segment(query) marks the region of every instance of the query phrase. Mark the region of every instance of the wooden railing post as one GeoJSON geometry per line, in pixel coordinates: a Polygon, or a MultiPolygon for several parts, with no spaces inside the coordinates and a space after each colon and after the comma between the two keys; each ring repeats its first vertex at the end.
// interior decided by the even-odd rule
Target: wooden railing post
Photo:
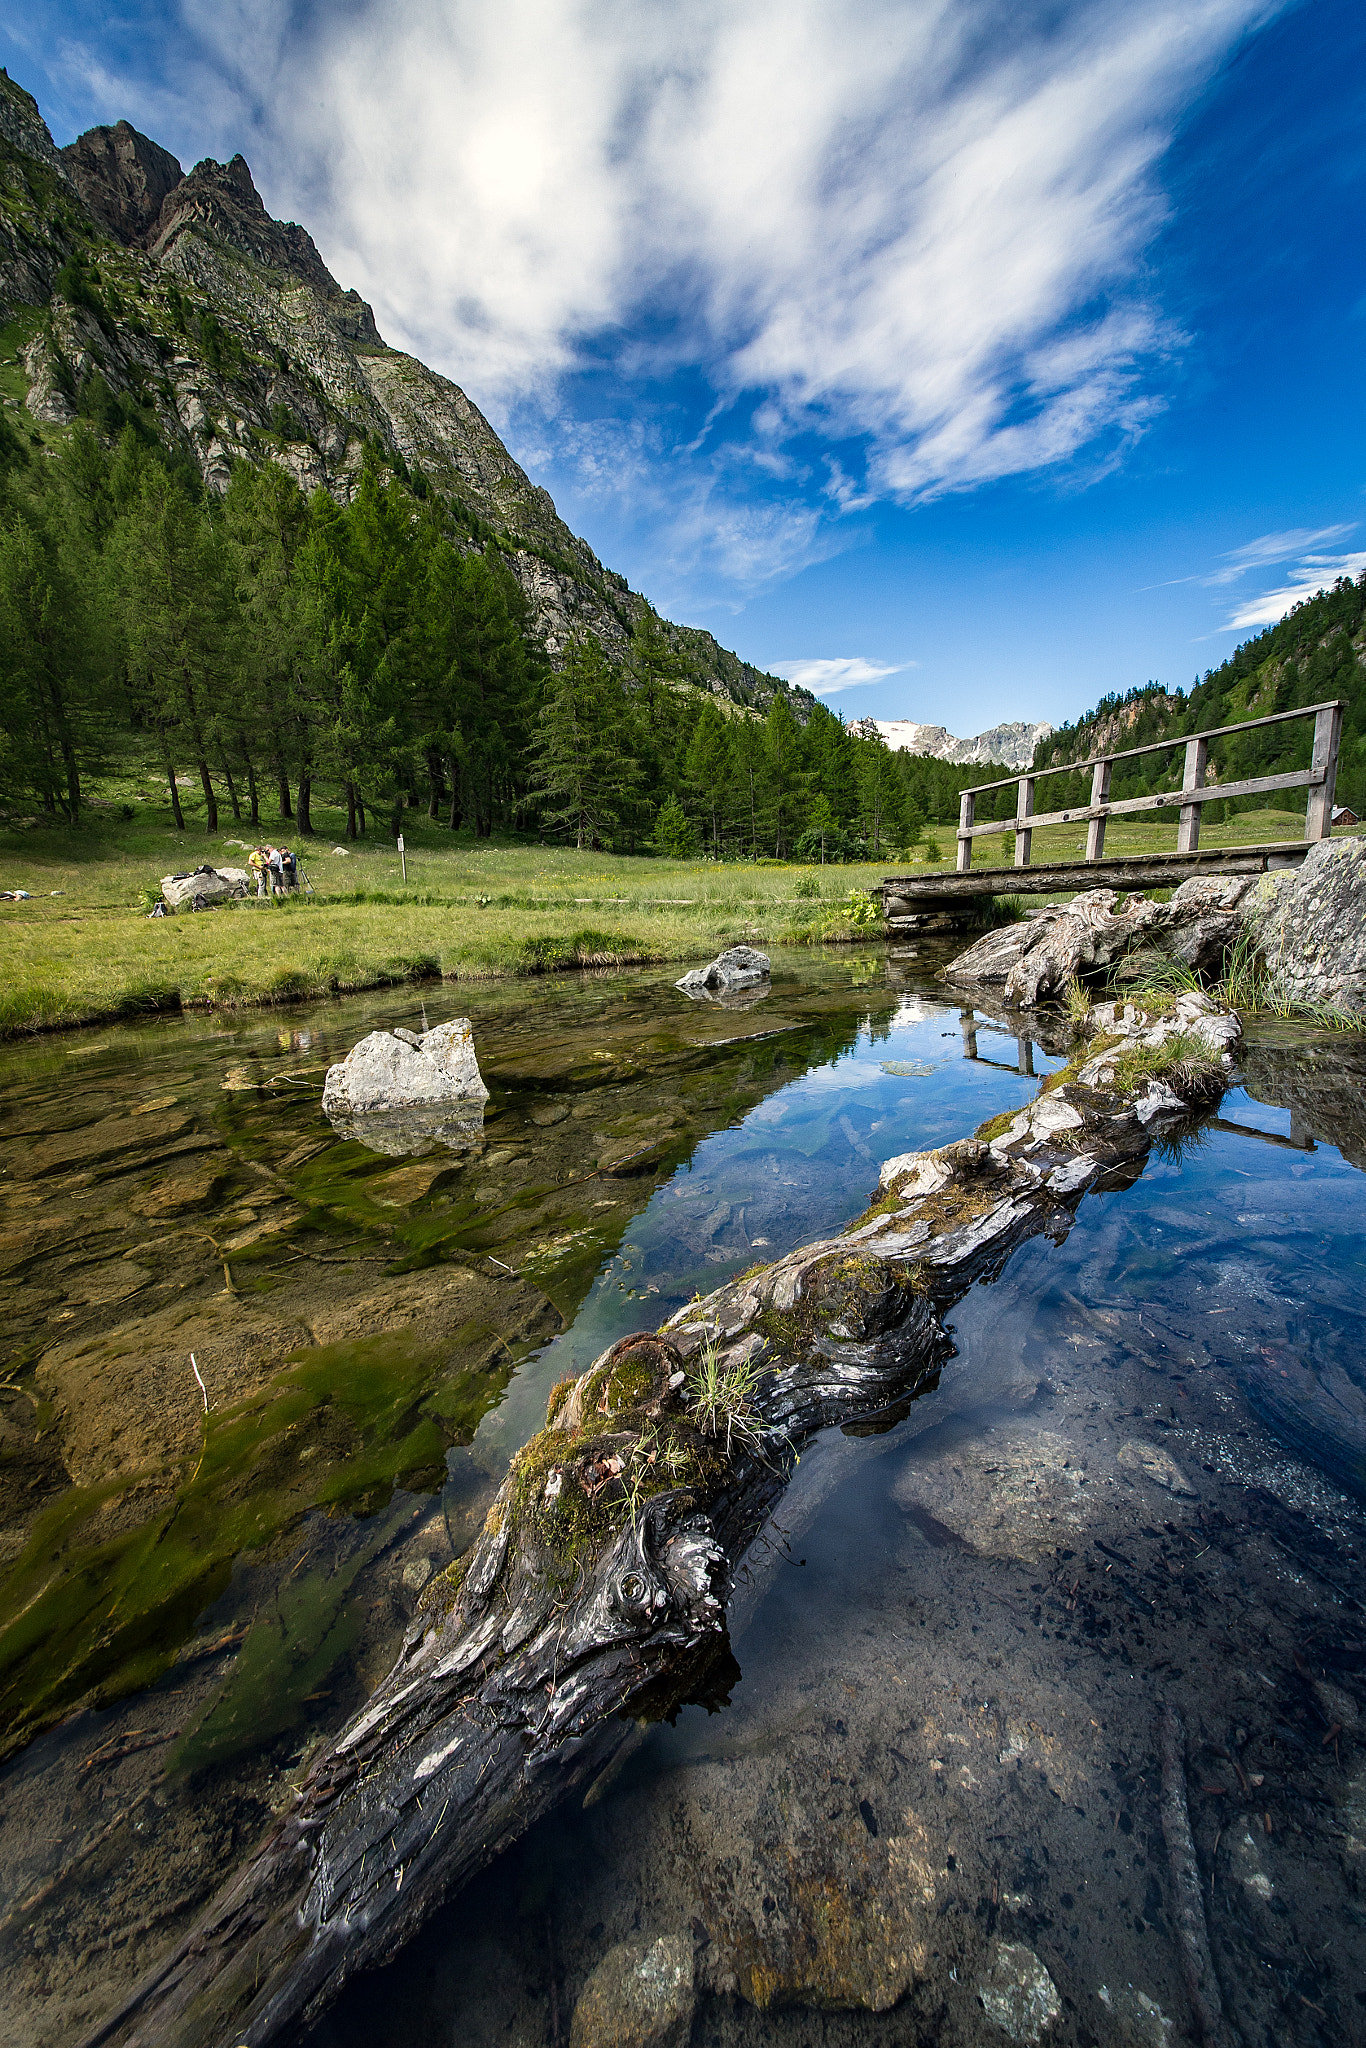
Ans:
{"type": "Polygon", "coordinates": [[[1035,778],[1022,776],[1018,785],[1014,865],[1018,868],[1029,866],[1031,857],[1032,833],[1028,826],[1028,820],[1032,817],[1034,810],[1035,778]]]}
{"type": "Polygon", "coordinates": [[[1311,767],[1316,771],[1323,770],[1323,781],[1310,786],[1306,810],[1305,838],[1308,842],[1330,837],[1342,716],[1340,705],[1330,705],[1316,713],[1311,767]]]}
{"type": "Polygon", "coordinates": [[[956,867],[958,872],[965,872],[972,866],[972,839],[970,835],[975,816],[975,795],[965,791],[960,798],[960,812],[956,867]]]}
{"type": "MultiPolygon", "coordinates": [[[[1090,803],[1094,806],[1108,802],[1110,793],[1112,763],[1108,758],[1097,762],[1094,767],[1090,803]]],[[[1097,861],[1103,856],[1107,819],[1102,817],[1089,819],[1087,832],[1086,857],[1088,861],[1097,861]]]]}
{"type": "MultiPolygon", "coordinates": [[[[1193,738],[1186,743],[1183,783],[1183,790],[1198,790],[1205,786],[1208,744],[1205,738],[1193,738]]],[[[1182,854],[1193,853],[1198,849],[1200,833],[1201,805],[1196,804],[1182,806],[1179,815],[1177,852],[1182,854]]]]}

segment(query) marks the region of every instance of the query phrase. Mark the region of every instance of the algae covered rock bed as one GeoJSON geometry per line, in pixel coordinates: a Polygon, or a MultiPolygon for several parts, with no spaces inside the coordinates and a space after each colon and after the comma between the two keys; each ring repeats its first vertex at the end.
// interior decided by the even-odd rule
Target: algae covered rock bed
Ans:
{"type": "Polygon", "coordinates": [[[1016,1065],[965,1064],[956,1008],[916,1024],[954,1088],[935,1099],[878,1060],[908,997],[901,967],[870,953],[778,958],[772,991],[747,1013],[690,1004],[663,971],[460,990],[491,1094],[480,1144],[391,1158],[334,1135],[320,1109],[323,1072],[374,1024],[423,1028],[441,1017],[417,996],[360,999],[276,1022],[175,1019],[5,1049],[0,1123],[5,1362],[0,1675],[8,1750],[5,1906],[12,1962],[50,2011],[23,2038],[57,2038],[66,2012],[90,2018],[239,1855],[304,1750],[379,1678],[426,1584],[469,1544],[515,1449],[542,1423],[549,1384],[647,1313],[660,1320],[692,1291],[856,1211],[867,1197],[883,1123],[893,1145],[941,1137],[1032,1092],[1016,1065]]]}
{"type": "MultiPolygon", "coordinates": [[[[743,1013],[688,1004],[661,971],[462,991],[491,1095],[483,1141],[466,1152],[387,1158],[335,1137],[320,1114],[322,1072],[370,1027],[437,1023],[416,998],[361,1000],[265,1027],[180,1020],[5,1053],[0,1193],[6,1293],[4,1674],[16,1747],[0,1781],[4,1939],[14,2039],[52,2043],[105,2014],[247,1852],[321,1742],[382,1677],[404,1628],[478,1530],[511,1456],[543,1423],[549,1389],[617,1338],[860,1214],[887,1157],[1014,1117],[1066,1055],[943,993],[931,946],[912,959],[779,957],[771,994],[743,1013]]],[[[1177,1152],[1086,1209],[1064,1253],[1037,1245],[955,1316],[958,1359],[889,1434],[826,1439],[807,1456],[731,1614],[742,1675],[720,1720],[689,1708],[566,1816],[545,1822],[388,1973],[353,1985],[318,2040],[563,2038],[579,1995],[665,1944],[703,2040],[1000,2040],[981,1994],[1059,1999],[1048,2040],[1140,2041],[1181,2011],[1149,1785],[1152,1705],[1174,1691],[1191,1721],[1191,1812],[1233,1917],[1214,1931],[1242,1967],[1257,1879],[1350,1952],[1356,1623],[1333,1578],[1358,1571],[1359,1509],[1293,1434],[1313,1383],[1350,1418],[1355,1379],[1350,1238],[1360,1219],[1350,1051],[1283,1026],[1244,1049],[1245,1097],[1230,1097],[1201,1149],[1177,1152]],[[1259,1774],[1274,1834],[1218,1826],[1259,1774]],[[1292,1883],[1275,1859],[1292,1839],[1313,1873],[1292,1883]]],[[[1351,2041],[1352,2000],[1323,1959],[1276,1992],[1306,2042],[1319,2007],[1351,2041]]]]}

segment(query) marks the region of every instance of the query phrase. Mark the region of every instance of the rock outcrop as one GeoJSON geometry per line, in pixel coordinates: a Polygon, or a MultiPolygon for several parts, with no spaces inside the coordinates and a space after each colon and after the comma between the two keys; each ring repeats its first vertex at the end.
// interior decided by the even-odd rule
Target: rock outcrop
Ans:
{"type": "Polygon", "coordinates": [[[1077,896],[1066,906],[1050,907],[1036,916],[989,933],[946,967],[945,977],[955,982],[1003,982],[1006,1002],[1026,1007],[1060,993],[1073,975],[1108,968],[1137,946],[1160,922],[1160,907],[1140,897],[1131,898],[1121,911],[1115,909],[1119,899],[1114,890],[1099,889],[1077,896]]]}
{"type": "Polygon", "coordinates": [[[769,979],[771,966],[769,956],[751,947],[740,945],[728,949],[704,967],[689,971],[674,986],[690,995],[701,995],[711,993],[730,994],[755,988],[769,979]]]}
{"type": "Polygon", "coordinates": [[[1132,895],[1119,911],[1116,892],[1106,889],[1088,891],[1065,905],[1048,906],[1020,923],[991,931],[951,962],[944,976],[955,983],[1000,984],[1007,1003],[1026,1007],[1058,995],[1072,977],[1113,970],[1116,980],[1143,979],[1157,957],[1173,958],[1212,980],[1222,974],[1225,962],[1244,930],[1244,907],[1256,879],[1244,876],[1196,876],[1179,885],[1166,905],[1132,895]]]}
{"type": "Polygon", "coordinates": [[[154,239],[165,200],[185,179],[179,160],[123,120],[114,125],[93,128],[60,152],[69,173],[92,215],[115,239],[127,246],[148,247],[154,239]]]}
{"type": "Polygon", "coordinates": [[[1026,1007],[1059,995],[1071,978],[1106,973],[1118,984],[1144,981],[1160,958],[1175,960],[1211,981],[1220,978],[1235,947],[1248,939],[1263,959],[1273,994],[1289,1003],[1366,1012],[1366,839],[1323,840],[1310,846],[1302,865],[1260,876],[1210,875],[1188,878],[1163,905],[1135,894],[1119,910],[1116,892],[1104,888],[1080,894],[1066,905],[1049,905],[1019,923],[990,931],[946,966],[943,977],[957,985],[994,987],[1007,1004],[1026,1007]]]}
{"type": "Polygon", "coordinates": [[[1316,842],[1299,868],[1267,875],[1255,882],[1244,899],[1243,914],[1278,991],[1286,999],[1307,1004],[1326,1004],[1366,1012],[1366,839],[1346,838],[1316,842]]]}

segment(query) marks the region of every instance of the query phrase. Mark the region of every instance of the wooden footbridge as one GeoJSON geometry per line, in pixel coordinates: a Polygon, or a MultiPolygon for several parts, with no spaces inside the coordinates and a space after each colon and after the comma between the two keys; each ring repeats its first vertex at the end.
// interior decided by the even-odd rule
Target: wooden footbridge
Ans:
{"type": "Polygon", "coordinates": [[[1002,894],[1060,895],[1106,886],[1120,891],[1173,886],[1195,875],[1251,875],[1300,864],[1312,843],[1330,836],[1344,700],[1335,700],[1305,708],[1008,777],[961,792],[956,870],[942,874],[929,870],[885,879],[881,889],[888,928],[911,928],[930,912],[969,911],[981,898],[1002,894]],[[1207,802],[1295,789],[1308,789],[1303,840],[1204,848],[1199,846],[1201,809],[1207,802]],[[1216,739],[1301,719],[1314,720],[1310,767],[1231,783],[1206,784],[1209,743],[1216,739]],[[1108,819],[1173,809],[1179,812],[1175,851],[1107,858],[1104,849],[1108,819]],[[1183,780],[1180,789],[1111,801],[1110,790],[1114,764],[1184,748],[1183,780]],[[1084,824],[1087,828],[1085,859],[1034,865],[1031,858],[1033,832],[1043,826],[1084,824]],[[1093,779],[1087,805],[1043,814],[1035,810],[1036,787],[1045,778],[1089,770],[1093,779]],[[1014,866],[973,870],[972,857],[976,838],[1014,833],[1014,866]],[[977,798],[1013,786],[1018,794],[1013,818],[977,824],[977,798]]]}

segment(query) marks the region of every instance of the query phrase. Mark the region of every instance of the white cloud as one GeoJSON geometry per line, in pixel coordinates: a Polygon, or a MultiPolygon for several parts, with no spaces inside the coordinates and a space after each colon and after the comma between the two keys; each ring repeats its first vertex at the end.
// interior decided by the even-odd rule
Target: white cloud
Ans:
{"type": "Polygon", "coordinates": [[[1276,564],[1344,539],[1355,530],[1359,522],[1352,521],[1319,528],[1297,528],[1260,536],[1227,553],[1221,559],[1224,566],[1201,580],[1211,587],[1231,583],[1252,568],[1276,564]]]}
{"type": "MultiPolygon", "coordinates": [[[[652,381],[682,370],[731,413],[722,449],[666,433],[640,464],[588,480],[630,502],[643,489],[677,512],[676,546],[706,544],[705,506],[724,530],[758,489],[817,505],[816,519],[835,523],[883,496],[911,504],[1000,477],[1071,463],[1104,468],[1160,410],[1161,361],[1181,344],[1143,272],[1145,250],[1166,216],[1158,166],[1181,112],[1246,31],[1275,14],[1284,0],[677,0],[360,1],[307,15],[281,0],[182,0],[200,51],[183,76],[203,128],[222,136],[233,104],[269,203],[306,218],[335,273],[373,299],[382,331],[449,372],[501,421],[535,397],[551,446],[565,417],[565,377],[587,365],[609,372],[620,412],[648,412],[652,381]],[[839,446],[839,461],[795,449],[799,436],[839,446]]],[[[785,573],[793,559],[789,513],[772,517],[773,550],[738,542],[738,577],[785,573]]]]}
{"type": "Polygon", "coordinates": [[[859,656],[823,659],[811,658],[768,663],[769,671],[817,694],[830,694],[876,681],[918,665],[914,662],[880,664],[859,656]]]}
{"type": "Polygon", "coordinates": [[[1247,598],[1226,622],[1226,630],[1242,630],[1275,624],[1296,604],[1323,589],[1330,589],[1339,577],[1359,578],[1366,570],[1366,551],[1331,555],[1306,555],[1296,566],[1284,586],[1247,598]]]}

